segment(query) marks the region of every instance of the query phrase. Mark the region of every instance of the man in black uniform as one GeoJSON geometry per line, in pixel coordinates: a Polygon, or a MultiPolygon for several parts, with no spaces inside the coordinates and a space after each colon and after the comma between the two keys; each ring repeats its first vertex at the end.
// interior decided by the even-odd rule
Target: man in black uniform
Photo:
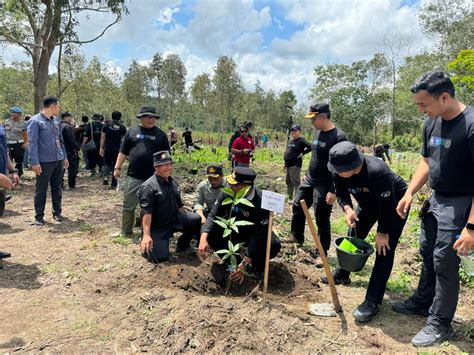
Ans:
{"type": "Polygon", "coordinates": [[[414,346],[429,346],[441,343],[451,337],[453,333],[451,323],[455,313],[459,294],[459,258],[455,253],[469,253],[474,247],[474,116],[474,109],[457,100],[453,83],[445,73],[438,71],[428,73],[416,80],[411,90],[414,94],[414,100],[420,112],[427,114],[429,118],[424,122],[422,158],[405,195],[397,206],[397,211],[401,217],[405,218],[414,195],[428,180],[434,194],[429,198],[422,221],[422,229],[420,237],[420,253],[423,258],[423,265],[418,287],[414,295],[405,301],[394,304],[393,309],[398,312],[406,314],[428,315],[427,325],[411,340],[414,346]],[[455,243],[456,237],[460,235],[459,240],[455,243]]]}
{"type": "Polygon", "coordinates": [[[135,212],[138,202],[137,190],[148,178],[154,174],[153,154],[159,151],[165,150],[170,151],[170,147],[168,139],[166,135],[161,129],[156,126],[156,121],[159,116],[154,107],[147,106],[143,106],[136,117],[141,121],[139,125],[133,126],[128,129],[123,139],[119,154],[116,161],[114,169],[114,178],[120,178],[122,165],[128,157],[129,164],[126,178],[123,184],[124,190],[122,225],[121,234],[130,237],[133,235],[133,227],[135,219],[135,212]]]}
{"type": "MultiPolygon", "coordinates": [[[[120,121],[122,114],[118,111],[114,111],[112,114],[112,120],[109,124],[105,124],[102,130],[100,142],[100,154],[104,159],[104,169],[103,173],[104,177],[103,184],[108,186],[108,179],[111,172],[112,172],[119,153],[121,141],[126,132],[126,128],[120,121]]],[[[117,186],[117,179],[112,175],[111,189],[117,186]]]]}
{"type": "MultiPolygon", "coordinates": [[[[268,231],[269,211],[265,210],[261,208],[261,191],[253,186],[256,175],[255,171],[250,168],[244,167],[236,167],[232,175],[228,176],[226,179],[235,195],[242,189],[249,188],[245,198],[250,201],[254,208],[242,203],[235,206],[231,204],[223,204],[224,199],[229,196],[225,193],[221,193],[206,221],[201,230],[201,236],[198,251],[202,258],[205,259],[212,253],[212,250],[228,249],[228,241],[230,240],[233,244],[242,243],[247,247],[247,251],[244,257],[236,270],[231,273],[230,277],[233,281],[242,282],[245,274],[241,272],[251,265],[254,271],[259,274],[263,272],[265,267],[266,245],[268,231]],[[244,225],[238,227],[239,232],[237,233],[233,230],[229,237],[223,237],[224,229],[215,222],[218,217],[229,218],[230,214],[238,221],[245,221],[252,222],[252,225],[244,225]]],[[[273,232],[271,243],[270,258],[274,258],[281,249],[281,242],[273,232]]]]}
{"type": "Polygon", "coordinates": [[[384,161],[388,160],[389,164],[391,164],[392,163],[390,155],[390,145],[387,143],[383,144],[379,144],[375,145],[374,150],[373,152],[375,157],[382,159],[384,161]]]}
{"type": "MultiPolygon", "coordinates": [[[[328,168],[334,175],[334,180],[338,202],[346,214],[346,221],[350,227],[349,235],[365,239],[373,226],[377,221],[377,233],[375,239],[377,254],[367,291],[365,301],[356,308],[353,313],[354,318],[360,322],[368,322],[377,314],[379,306],[382,302],[387,282],[393,266],[395,251],[406,221],[399,216],[396,211],[397,202],[404,196],[407,186],[401,177],[391,171],[384,162],[375,157],[362,155],[353,143],[345,141],[335,145],[330,149],[328,168]],[[354,212],[351,199],[351,193],[359,205],[354,212]]],[[[350,284],[349,272],[338,267],[333,274],[336,284],[350,284]]],[[[327,278],[323,277],[323,282],[327,284],[327,278]]]]}
{"type": "Polygon", "coordinates": [[[71,114],[69,112],[65,112],[61,114],[62,121],[61,126],[63,138],[67,156],[69,162],[68,173],[68,185],[69,189],[75,189],[76,185],[76,179],[78,171],[79,163],[79,152],[80,148],[75,138],[73,128],[71,124],[73,119],[71,114]]]}
{"type": "Polygon", "coordinates": [[[180,194],[180,188],[178,184],[171,176],[172,175],[173,163],[169,151],[160,151],[153,155],[155,174],[143,183],[138,191],[139,201],[142,212],[143,237],[141,243],[141,251],[143,256],[147,258],[150,262],[157,263],[169,260],[169,239],[173,238],[173,233],[177,231],[182,231],[183,233],[178,240],[176,250],[178,253],[189,249],[192,238],[199,236],[201,218],[195,213],[189,212],[185,212],[180,194]]]}
{"type": "Polygon", "coordinates": [[[103,124],[104,123],[100,120],[104,117],[100,114],[94,114],[92,118],[94,122],[90,122],[85,128],[82,145],[93,139],[95,144],[95,149],[90,151],[86,152],[88,158],[89,168],[91,169],[92,175],[96,175],[96,167],[98,167],[100,174],[103,164],[103,158],[99,155],[100,147],[100,141],[103,124]]]}
{"type": "MultiPolygon", "coordinates": [[[[308,206],[314,205],[315,218],[322,246],[326,253],[329,249],[331,239],[330,218],[332,207],[336,197],[333,182],[332,176],[327,167],[329,151],[335,144],[347,140],[343,131],[336,127],[330,119],[330,109],[328,104],[324,103],[320,103],[310,106],[310,112],[304,117],[312,120],[313,125],[317,131],[311,146],[312,152],[310,163],[303,182],[299,187],[295,195],[293,203],[293,215],[291,225],[291,232],[295,240],[300,244],[304,244],[305,216],[299,201],[304,199],[308,206]]],[[[319,268],[323,266],[321,258],[317,257],[316,264],[319,268]]]]}
{"type": "Polygon", "coordinates": [[[293,139],[289,141],[284,155],[284,161],[285,163],[284,168],[286,172],[286,181],[288,196],[291,201],[293,198],[293,192],[297,190],[301,182],[301,169],[303,160],[302,156],[307,153],[311,152],[311,144],[306,139],[301,136],[301,126],[297,125],[293,125],[290,130],[293,139]]]}

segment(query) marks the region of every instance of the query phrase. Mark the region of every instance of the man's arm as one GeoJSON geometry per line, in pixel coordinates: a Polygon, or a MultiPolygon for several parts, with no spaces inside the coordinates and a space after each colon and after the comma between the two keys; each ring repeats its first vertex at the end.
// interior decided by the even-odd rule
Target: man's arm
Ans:
{"type": "Polygon", "coordinates": [[[422,157],[414,175],[409,185],[405,194],[398,204],[397,208],[397,212],[401,218],[405,218],[413,199],[413,195],[428,181],[429,171],[428,158],[422,157]]]}
{"type": "MultiPolygon", "coordinates": [[[[461,233],[459,239],[453,244],[453,249],[457,250],[459,255],[467,255],[472,252],[474,252],[474,230],[464,228],[461,233]]],[[[470,212],[467,223],[474,224],[474,196],[472,200],[470,212]]]]}
{"type": "Polygon", "coordinates": [[[120,178],[121,174],[121,168],[123,164],[127,157],[124,153],[120,152],[118,153],[117,159],[115,163],[114,170],[113,174],[115,178],[120,178]]]}
{"type": "Polygon", "coordinates": [[[100,143],[100,154],[103,158],[105,150],[105,145],[106,135],[102,130],[101,134],[100,143]]]}
{"type": "Polygon", "coordinates": [[[7,157],[7,168],[9,172],[10,170],[12,181],[13,179],[13,188],[15,188],[19,186],[21,182],[17,170],[15,169],[13,164],[8,154],[7,157]]]}
{"type": "Polygon", "coordinates": [[[199,184],[199,185],[196,191],[196,198],[194,208],[195,212],[201,217],[201,222],[203,225],[206,221],[206,219],[203,212],[205,200],[204,197],[203,189],[203,185],[199,184]]]}
{"type": "Polygon", "coordinates": [[[37,165],[39,165],[38,148],[39,130],[39,126],[35,119],[29,123],[27,127],[27,132],[29,139],[29,154],[32,166],[37,165]]]}
{"type": "Polygon", "coordinates": [[[0,173],[0,187],[7,189],[11,189],[13,188],[13,184],[11,180],[5,175],[0,173]]]}

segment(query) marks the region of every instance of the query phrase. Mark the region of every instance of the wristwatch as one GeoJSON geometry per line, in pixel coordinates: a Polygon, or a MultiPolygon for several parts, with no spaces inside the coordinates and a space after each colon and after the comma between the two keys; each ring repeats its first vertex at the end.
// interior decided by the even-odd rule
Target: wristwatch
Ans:
{"type": "Polygon", "coordinates": [[[467,228],[465,229],[474,230],[474,223],[467,223],[465,227],[467,228]]]}

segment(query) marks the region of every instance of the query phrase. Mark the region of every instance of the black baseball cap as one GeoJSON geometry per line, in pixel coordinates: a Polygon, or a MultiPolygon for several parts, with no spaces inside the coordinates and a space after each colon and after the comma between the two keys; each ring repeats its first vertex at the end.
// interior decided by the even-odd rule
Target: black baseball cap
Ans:
{"type": "Polygon", "coordinates": [[[143,116],[151,116],[156,118],[160,118],[159,117],[155,108],[151,106],[142,106],[136,116],[137,118],[141,118],[143,116]]]}
{"type": "Polygon", "coordinates": [[[330,114],[330,111],[329,104],[325,103],[317,103],[312,105],[311,104],[309,112],[303,118],[312,119],[317,116],[317,115],[322,113],[326,113],[330,114]]]}
{"type": "Polygon", "coordinates": [[[231,175],[227,175],[226,179],[229,185],[235,185],[240,183],[245,184],[253,184],[254,181],[256,177],[256,173],[253,169],[245,167],[236,167],[231,175]]]}
{"type": "Polygon", "coordinates": [[[350,171],[362,165],[364,160],[364,156],[357,148],[353,143],[347,141],[343,141],[335,145],[330,149],[329,153],[329,157],[328,168],[331,172],[336,173],[342,173],[350,171]]]}
{"type": "Polygon", "coordinates": [[[73,115],[68,111],[61,113],[61,118],[64,119],[66,117],[70,117],[73,115]]]}
{"type": "Polygon", "coordinates": [[[294,124],[293,126],[292,124],[290,131],[301,131],[301,126],[296,124],[294,124]]]}
{"type": "Polygon", "coordinates": [[[153,154],[153,160],[154,166],[163,165],[173,161],[169,152],[169,151],[164,150],[166,151],[160,151],[153,154]]]}
{"type": "Polygon", "coordinates": [[[206,171],[206,175],[209,177],[218,177],[223,175],[223,168],[221,165],[211,164],[209,166],[208,164],[206,171]]]}

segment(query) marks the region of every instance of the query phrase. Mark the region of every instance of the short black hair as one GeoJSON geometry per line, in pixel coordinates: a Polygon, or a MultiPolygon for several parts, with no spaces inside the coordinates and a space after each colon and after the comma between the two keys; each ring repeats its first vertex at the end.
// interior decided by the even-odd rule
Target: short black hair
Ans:
{"type": "Polygon", "coordinates": [[[89,121],[89,117],[85,115],[81,117],[81,119],[83,123],[87,123],[89,121]]]}
{"type": "Polygon", "coordinates": [[[43,100],[43,107],[47,108],[48,107],[52,105],[58,104],[59,100],[56,97],[52,96],[46,96],[43,100]]]}
{"type": "Polygon", "coordinates": [[[112,114],[112,120],[117,121],[119,121],[121,119],[122,115],[123,114],[119,111],[113,111],[112,114]]]}
{"type": "Polygon", "coordinates": [[[426,90],[430,95],[436,98],[445,92],[449,94],[451,97],[455,97],[455,91],[454,84],[446,73],[442,71],[432,71],[424,74],[416,80],[412,86],[411,91],[412,93],[416,93],[422,90],[426,90]]]}
{"type": "Polygon", "coordinates": [[[66,111],[66,112],[61,113],[61,119],[64,119],[66,117],[70,117],[72,116],[70,112],[66,111]]]}

